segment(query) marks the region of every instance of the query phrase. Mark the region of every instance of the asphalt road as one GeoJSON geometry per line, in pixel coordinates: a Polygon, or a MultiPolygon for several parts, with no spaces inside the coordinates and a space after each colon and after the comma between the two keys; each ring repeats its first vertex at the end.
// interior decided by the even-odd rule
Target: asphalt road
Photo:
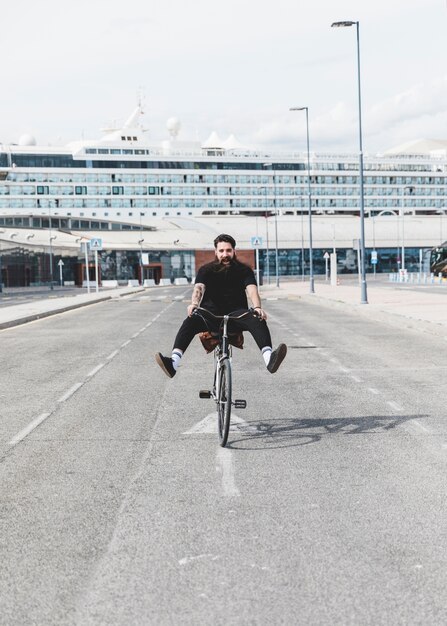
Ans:
{"type": "Polygon", "coordinates": [[[446,345],[439,338],[293,299],[265,302],[275,343],[285,341],[289,347],[287,359],[276,375],[269,375],[249,335],[244,350],[234,352],[235,396],[247,399],[248,409],[237,411],[228,449],[217,446],[212,401],[198,399],[198,389],[210,387],[213,360],[196,341],[187,352],[179,374],[170,381],[153,361],[156,350],[169,351],[176,328],[183,317],[190,288],[170,289],[109,301],[0,332],[0,623],[9,625],[285,624],[338,625],[445,624],[447,620],[447,534],[445,485],[447,445],[445,414],[446,345]]]}

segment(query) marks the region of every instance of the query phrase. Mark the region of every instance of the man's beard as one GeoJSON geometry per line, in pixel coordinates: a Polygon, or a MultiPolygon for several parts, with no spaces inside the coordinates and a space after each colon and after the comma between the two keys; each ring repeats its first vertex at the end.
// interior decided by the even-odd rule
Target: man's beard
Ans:
{"type": "Polygon", "coordinates": [[[214,268],[216,272],[220,272],[229,270],[230,269],[235,265],[236,261],[236,255],[235,255],[226,263],[224,263],[223,260],[216,260],[214,264],[214,268]]]}

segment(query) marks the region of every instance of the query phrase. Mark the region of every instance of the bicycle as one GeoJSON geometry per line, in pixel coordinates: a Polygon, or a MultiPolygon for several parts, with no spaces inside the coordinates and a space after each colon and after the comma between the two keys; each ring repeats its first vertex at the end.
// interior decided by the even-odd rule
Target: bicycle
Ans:
{"type": "Polygon", "coordinates": [[[206,309],[199,307],[193,313],[199,315],[202,313],[213,318],[221,323],[218,333],[212,334],[217,343],[214,349],[214,377],[212,390],[201,390],[199,393],[199,398],[206,399],[212,398],[216,403],[217,407],[218,429],[219,442],[222,447],[226,445],[228,438],[231,416],[231,410],[232,406],[238,409],[245,409],[247,405],[246,400],[238,399],[232,401],[232,347],[230,343],[231,337],[228,333],[228,322],[233,319],[236,320],[254,314],[252,308],[239,315],[234,317],[231,313],[223,316],[217,316],[206,309]]]}

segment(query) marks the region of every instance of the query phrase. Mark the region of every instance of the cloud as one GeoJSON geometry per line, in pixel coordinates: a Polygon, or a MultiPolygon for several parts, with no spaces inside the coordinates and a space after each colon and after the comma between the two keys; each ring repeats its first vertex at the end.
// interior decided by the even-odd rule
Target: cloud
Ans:
{"type": "MultiPolygon", "coordinates": [[[[396,143],[419,138],[434,138],[443,139],[447,134],[447,112],[445,106],[447,99],[447,75],[424,83],[419,83],[402,92],[375,103],[362,111],[362,126],[365,151],[381,151],[389,148],[396,143]]],[[[331,151],[336,149],[354,151],[358,150],[358,108],[340,100],[329,109],[320,111],[314,115],[309,111],[309,121],[311,149],[322,151],[331,151]]],[[[269,119],[264,119],[253,131],[252,138],[255,143],[268,146],[301,149],[306,139],[305,113],[293,112],[287,116],[282,114],[269,119]]]]}

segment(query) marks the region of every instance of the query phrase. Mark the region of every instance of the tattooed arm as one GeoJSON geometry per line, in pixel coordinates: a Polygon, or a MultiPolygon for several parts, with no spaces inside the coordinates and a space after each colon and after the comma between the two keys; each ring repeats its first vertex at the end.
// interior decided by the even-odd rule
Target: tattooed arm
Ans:
{"type": "Polygon", "coordinates": [[[202,283],[196,283],[194,287],[192,295],[191,304],[187,307],[188,316],[191,316],[195,309],[199,307],[204,295],[205,291],[205,285],[202,283]]]}

